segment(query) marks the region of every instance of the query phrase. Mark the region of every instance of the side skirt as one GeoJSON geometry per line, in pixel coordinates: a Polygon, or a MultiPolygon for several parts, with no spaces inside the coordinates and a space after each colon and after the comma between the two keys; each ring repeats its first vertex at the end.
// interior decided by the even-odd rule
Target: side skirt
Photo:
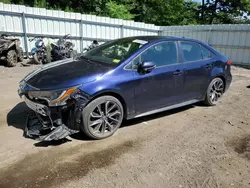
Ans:
{"type": "Polygon", "coordinates": [[[165,107],[158,109],[157,109],[143,113],[136,116],[133,118],[136,118],[149,115],[165,111],[177,108],[188,105],[201,101],[199,100],[196,99],[188,101],[173,105],[165,107]]]}

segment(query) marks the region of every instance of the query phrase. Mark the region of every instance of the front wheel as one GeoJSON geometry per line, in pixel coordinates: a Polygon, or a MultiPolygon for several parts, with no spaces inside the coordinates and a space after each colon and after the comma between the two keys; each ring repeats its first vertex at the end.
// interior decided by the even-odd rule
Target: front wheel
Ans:
{"type": "Polygon", "coordinates": [[[7,67],[15,67],[18,61],[18,57],[16,51],[14,50],[10,50],[9,52],[8,50],[7,57],[7,64],[6,62],[7,67]]]}
{"type": "Polygon", "coordinates": [[[217,77],[218,78],[214,78],[209,85],[207,90],[206,92],[206,96],[204,102],[205,104],[209,106],[213,106],[217,104],[219,100],[222,96],[224,92],[224,83],[222,79],[217,77]]]}
{"type": "Polygon", "coordinates": [[[116,98],[112,96],[103,96],[94,100],[87,105],[84,109],[82,113],[83,123],[81,127],[81,130],[89,137],[93,139],[103,139],[112,136],[117,130],[120,126],[122,122],[123,118],[123,107],[119,100],[116,98]]]}

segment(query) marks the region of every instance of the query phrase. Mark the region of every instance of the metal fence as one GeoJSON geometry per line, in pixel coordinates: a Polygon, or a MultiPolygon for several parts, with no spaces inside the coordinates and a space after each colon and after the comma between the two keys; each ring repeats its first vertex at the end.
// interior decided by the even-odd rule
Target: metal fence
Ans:
{"type": "Polygon", "coordinates": [[[218,51],[232,60],[233,64],[244,65],[250,66],[250,25],[241,25],[213,25],[191,26],[177,26],[161,27],[161,35],[168,36],[173,36],[190,38],[197,39],[203,41],[207,43],[218,51]]]}
{"type": "Polygon", "coordinates": [[[34,42],[28,42],[28,37],[41,36],[47,37],[44,40],[46,44],[58,40],[53,38],[60,37],[67,34],[71,34],[73,43],[75,44],[75,49],[80,52],[95,39],[102,42],[112,39],[130,36],[141,35],[155,35],[174,36],[191,38],[201,40],[216,48],[219,52],[227,56],[232,60],[234,64],[245,65],[250,66],[250,25],[214,25],[192,26],[174,26],[162,27],[138,22],[91,15],[76,13],[72,13],[61,11],[54,11],[41,8],[35,8],[18,5],[13,5],[0,3],[0,32],[8,33],[21,38],[24,51],[29,52],[34,45],[34,42]]]}
{"type": "Polygon", "coordinates": [[[20,37],[22,41],[22,46],[26,52],[30,51],[35,42],[30,43],[27,39],[30,37],[39,36],[45,37],[45,43],[54,42],[57,38],[70,33],[72,41],[76,46],[74,47],[80,52],[95,39],[101,42],[104,42],[111,39],[137,35],[159,35],[159,26],[137,22],[98,16],[92,15],[88,15],[77,13],[70,13],[62,11],[54,11],[41,8],[35,8],[18,5],[13,5],[0,3],[0,31],[9,34],[20,37]]]}

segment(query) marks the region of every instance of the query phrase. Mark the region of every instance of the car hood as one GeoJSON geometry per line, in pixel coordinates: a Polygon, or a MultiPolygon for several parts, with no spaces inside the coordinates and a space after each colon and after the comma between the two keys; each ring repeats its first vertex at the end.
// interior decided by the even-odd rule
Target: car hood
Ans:
{"type": "Polygon", "coordinates": [[[82,84],[94,81],[98,77],[99,77],[110,70],[114,68],[102,63],[89,61],[82,59],[76,60],[72,59],[68,59],[54,62],[43,66],[27,75],[24,79],[25,82],[34,89],[42,90],[46,90],[59,89],[71,87],[82,84]]]}

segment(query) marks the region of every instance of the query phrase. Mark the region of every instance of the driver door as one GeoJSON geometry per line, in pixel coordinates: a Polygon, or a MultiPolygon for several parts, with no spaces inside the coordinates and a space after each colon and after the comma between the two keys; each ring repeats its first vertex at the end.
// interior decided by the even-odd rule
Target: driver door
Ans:
{"type": "Polygon", "coordinates": [[[137,114],[153,110],[170,105],[177,101],[174,101],[175,97],[181,94],[181,90],[183,86],[183,75],[178,73],[178,71],[182,72],[182,65],[178,63],[178,56],[176,42],[174,41],[165,41],[153,45],[143,52],[132,61],[133,69],[138,69],[138,70],[134,72],[134,87],[135,105],[135,109],[137,114]],[[145,73],[140,73],[138,68],[142,62],[146,62],[147,61],[153,62],[157,66],[152,71],[145,73]]]}

